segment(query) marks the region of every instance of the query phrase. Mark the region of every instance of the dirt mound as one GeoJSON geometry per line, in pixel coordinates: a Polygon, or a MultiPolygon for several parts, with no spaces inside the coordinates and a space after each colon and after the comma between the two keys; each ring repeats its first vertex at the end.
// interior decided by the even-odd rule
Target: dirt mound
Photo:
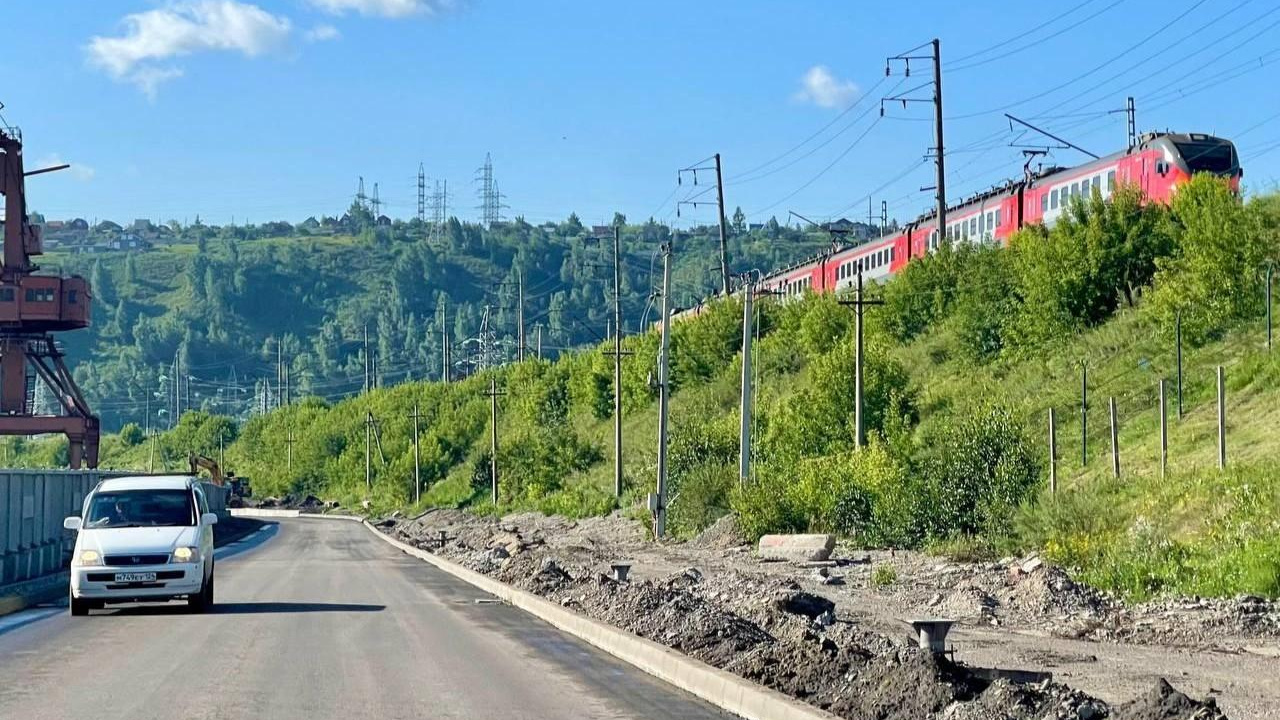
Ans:
{"type": "Polygon", "coordinates": [[[748,544],[741,531],[736,516],[731,513],[721,517],[692,539],[690,543],[697,546],[710,549],[728,549],[748,544]]]}
{"type": "Polygon", "coordinates": [[[1225,716],[1217,709],[1215,701],[1211,698],[1205,701],[1197,701],[1176,690],[1162,677],[1148,693],[1129,702],[1116,707],[1112,716],[1113,720],[1224,720],[1225,716]]]}
{"type": "Polygon", "coordinates": [[[1030,572],[1023,572],[1015,568],[1011,571],[1011,585],[1000,599],[1002,604],[1018,612],[1033,615],[1048,615],[1069,616],[1074,615],[1099,616],[1113,609],[1114,601],[1092,588],[1076,583],[1058,566],[1038,565],[1030,572]]]}

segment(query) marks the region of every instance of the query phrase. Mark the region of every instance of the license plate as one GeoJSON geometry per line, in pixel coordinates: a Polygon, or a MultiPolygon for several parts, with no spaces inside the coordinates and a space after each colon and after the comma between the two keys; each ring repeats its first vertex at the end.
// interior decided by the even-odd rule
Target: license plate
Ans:
{"type": "Polygon", "coordinates": [[[115,582],[120,583],[143,582],[152,582],[156,580],[156,573],[152,572],[140,572],[136,573],[115,573],[115,582]]]}

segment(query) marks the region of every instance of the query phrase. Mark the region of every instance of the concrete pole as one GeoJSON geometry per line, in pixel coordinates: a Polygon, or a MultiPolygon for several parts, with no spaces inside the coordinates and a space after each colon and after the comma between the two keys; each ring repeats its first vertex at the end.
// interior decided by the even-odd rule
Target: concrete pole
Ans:
{"type": "Polygon", "coordinates": [[[1115,397],[1113,395],[1109,400],[1110,433],[1113,477],[1120,478],[1120,461],[1118,445],[1118,436],[1117,413],[1115,397]]]}
{"type": "Polygon", "coordinates": [[[655,520],[655,536],[660,539],[665,536],[667,468],[667,442],[669,399],[670,393],[669,378],[670,327],[671,305],[671,242],[663,245],[663,289],[662,316],[658,382],[659,386],[658,453],[656,502],[654,510],[655,520]]]}
{"type": "Polygon", "coordinates": [[[859,449],[865,446],[864,393],[863,332],[863,272],[861,259],[857,263],[855,299],[855,324],[856,328],[855,339],[855,445],[859,449]]]}
{"type": "Polygon", "coordinates": [[[371,490],[371,432],[373,421],[373,417],[371,412],[367,411],[365,425],[365,468],[366,490],[371,490]]]}
{"type": "Polygon", "coordinates": [[[1226,417],[1225,394],[1225,371],[1223,366],[1219,365],[1216,369],[1217,395],[1218,462],[1219,469],[1225,469],[1227,461],[1226,448],[1226,417]]]}
{"type": "Polygon", "coordinates": [[[753,304],[754,284],[749,276],[743,286],[744,299],[741,390],[740,407],[740,462],[739,467],[740,483],[745,484],[750,478],[752,407],[752,349],[753,327],[753,304]]]}
{"type": "Polygon", "coordinates": [[[614,358],[614,475],[615,497],[621,498],[623,494],[623,449],[622,426],[622,390],[621,379],[622,347],[620,291],[620,227],[615,224],[613,233],[614,267],[613,289],[614,293],[614,358]]]}
{"type": "Polygon", "coordinates": [[[442,381],[446,383],[450,382],[449,359],[449,347],[447,323],[447,297],[442,298],[441,319],[442,361],[442,381]]]}

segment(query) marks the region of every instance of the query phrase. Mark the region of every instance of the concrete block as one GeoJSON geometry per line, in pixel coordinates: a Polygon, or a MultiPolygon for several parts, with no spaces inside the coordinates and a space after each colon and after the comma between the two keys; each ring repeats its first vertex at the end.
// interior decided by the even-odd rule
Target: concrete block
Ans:
{"type": "Polygon", "coordinates": [[[766,535],[761,537],[758,546],[758,554],[762,559],[783,560],[802,563],[828,560],[835,547],[835,536],[827,534],[793,534],[791,535],[766,535]]]}

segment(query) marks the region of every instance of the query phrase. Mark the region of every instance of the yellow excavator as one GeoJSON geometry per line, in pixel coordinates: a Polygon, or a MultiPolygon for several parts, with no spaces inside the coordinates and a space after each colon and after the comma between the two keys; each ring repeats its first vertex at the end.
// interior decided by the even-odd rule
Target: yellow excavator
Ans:
{"type": "Polygon", "coordinates": [[[193,453],[189,453],[188,458],[191,475],[198,475],[200,467],[206,469],[209,473],[213,484],[219,486],[224,485],[224,478],[221,469],[216,461],[209,457],[193,453]]]}

